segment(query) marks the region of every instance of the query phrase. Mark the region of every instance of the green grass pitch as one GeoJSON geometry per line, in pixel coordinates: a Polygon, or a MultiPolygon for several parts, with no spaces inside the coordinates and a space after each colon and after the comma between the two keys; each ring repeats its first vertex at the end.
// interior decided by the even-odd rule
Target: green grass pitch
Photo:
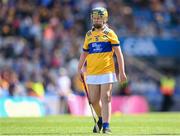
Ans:
{"type": "MultiPolygon", "coordinates": [[[[50,116],[39,118],[0,118],[0,136],[6,135],[11,136],[32,136],[30,135],[37,136],[80,136],[98,136],[104,134],[93,134],[92,131],[93,121],[92,117],[82,117],[66,115],[61,115],[59,116],[50,116]]],[[[135,135],[139,136],[148,135],[153,135],[151,136],[160,135],[180,135],[180,113],[148,113],[150,114],[130,115],[124,115],[112,116],[111,123],[112,134],[110,135],[117,136],[122,136],[129,135],[127,136],[135,135]]]]}

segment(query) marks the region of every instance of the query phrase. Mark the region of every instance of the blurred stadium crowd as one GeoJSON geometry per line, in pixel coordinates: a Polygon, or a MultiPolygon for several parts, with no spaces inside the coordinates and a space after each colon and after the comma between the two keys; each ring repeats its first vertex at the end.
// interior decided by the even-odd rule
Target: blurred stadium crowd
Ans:
{"type": "MultiPolygon", "coordinates": [[[[109,21],[110,27],[115,30],[119,37],[134,36],[152,37],[173,38],[179,38],[180,34],[180,0],[112,0],[106,1],[101,0],[97,2],[94,0],[2,0],[0,3],[0,79],[0,96],[36,96],[42,98],[46,95],[57,95],[63,97],[73,92],[80,94],[82,89],[81,85],[77,79],[76,74],[77,65],[85,33],[91,27],[89,13],[92,8],[98,6],[106,6],[110,14],[109,17],[109,21]]],[[[136,84],[136,82],[132,82],[130,90],[139,90],[144,87],[136,84]]],[[[159,87],[153,82],[146,82],[146,86],[153,87],[159,87]]],[[[132,69],[130,74],[134,74],[132,69]]]]}

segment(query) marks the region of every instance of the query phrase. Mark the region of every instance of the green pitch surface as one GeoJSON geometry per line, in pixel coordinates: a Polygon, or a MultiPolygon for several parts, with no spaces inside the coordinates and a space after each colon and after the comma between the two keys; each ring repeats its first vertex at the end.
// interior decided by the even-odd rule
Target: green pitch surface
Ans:
{"type": "MultiPolygon", "coordinates": [[[[93,122],[92,117],[81,117],[65,115],[63,116],[51,116],[39,118],[0,118],[0,136],[6,135],[15,136],[13,135],[20,136],[56,136],[89,136],[104,135],[102,134],[93,134],[92,131],[93,122]]],[[[140,135],[138,136],[147,135],[154,135],[152,136],[159,135],[180,135],[180,113],[150,113],[152,114],[134,115],[125,115],[113,116],[111,122],[111,128],[113,133],[111,135],[115,136],[128,135],[140,135]]]]}

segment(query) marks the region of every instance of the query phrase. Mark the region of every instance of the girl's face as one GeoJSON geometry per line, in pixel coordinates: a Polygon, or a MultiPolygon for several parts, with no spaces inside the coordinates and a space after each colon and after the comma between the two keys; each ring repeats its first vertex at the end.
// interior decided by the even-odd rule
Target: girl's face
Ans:
{"type": "Polygon", "coordinates": [[[101,28],[102,28],[103,24],[104,24],[103,17],[98,15],[93,15],[92,18],[92,22],[94,27],[98,29],[101,28]]]}

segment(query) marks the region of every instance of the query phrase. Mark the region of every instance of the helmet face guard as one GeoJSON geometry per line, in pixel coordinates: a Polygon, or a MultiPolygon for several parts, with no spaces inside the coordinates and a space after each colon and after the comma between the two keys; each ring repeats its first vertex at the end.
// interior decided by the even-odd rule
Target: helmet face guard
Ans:
{"type": "Polygon", "coordinates": [[[106,23],[108,20],[108,13],[106,9],[102,7],[97,7],[99,8],[94,8],[91,13],[91,19],[94,27],[97,28],[101,28],[105,23],[106,25],[106,23]]]}

